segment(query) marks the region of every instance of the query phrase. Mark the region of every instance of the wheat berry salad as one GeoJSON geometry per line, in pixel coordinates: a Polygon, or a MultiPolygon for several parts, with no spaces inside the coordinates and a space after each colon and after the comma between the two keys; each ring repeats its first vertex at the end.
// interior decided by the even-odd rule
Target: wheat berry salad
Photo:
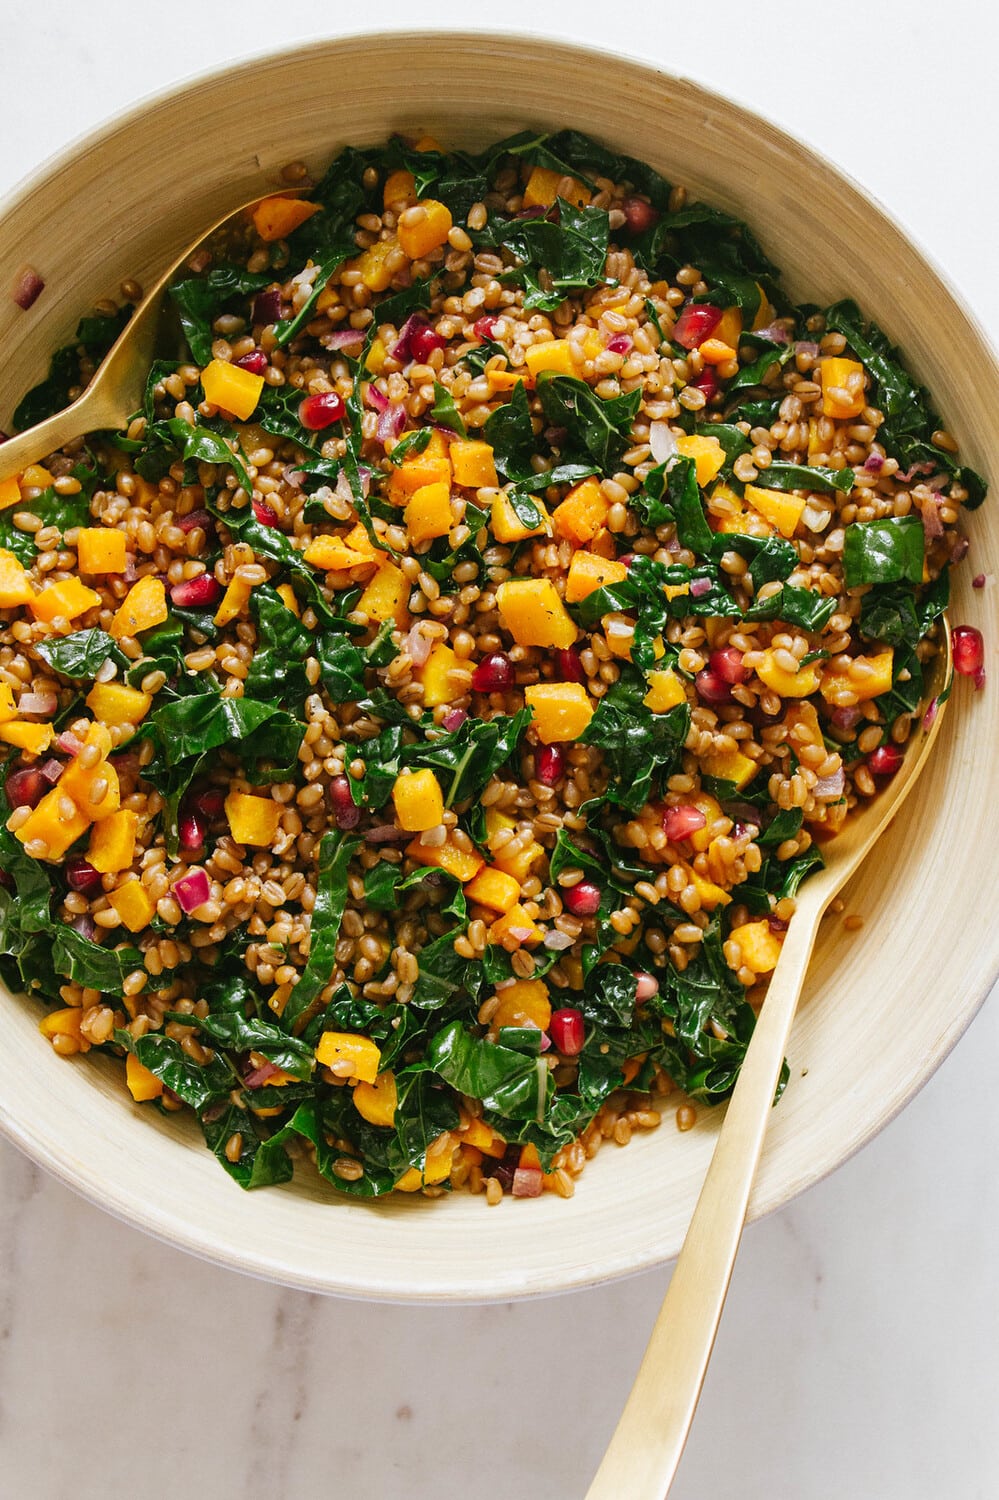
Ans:
{"type": "MultiPolygon", "coordinates": [[[[241,1187],[278,1183],[314,1167],[341,1194],[571,1195],[588,1157],[672,1115],[681,1129],[732,1091],[799,889],[847,817],[898,770],[922,701],[953,565],[968,550],[957,524],[985,492],[895,349],[853,302],[795,307],[750,229],[634,160],[566,131],[517,135],[474,157],[426,139],[340,153],[320,180],[294,162],[272,194],[194,254],[172,287],[175,345],[150,368],[144,403],[124,431],[96,433],[0,486],[0,971],[10,988],[48,1002],[40,1030],[64,1059],[99,1048],[121,1059],[123,1107],[193,1112],[209,1148],[241,1187]]],[[[84,387],[142,291],[126,281],[119,300],[97,306],[14,413],[19,430],[66,404],[84,387]]],[[[982,681],[981,635],[955,631],[955,666],[982,681]]]]}

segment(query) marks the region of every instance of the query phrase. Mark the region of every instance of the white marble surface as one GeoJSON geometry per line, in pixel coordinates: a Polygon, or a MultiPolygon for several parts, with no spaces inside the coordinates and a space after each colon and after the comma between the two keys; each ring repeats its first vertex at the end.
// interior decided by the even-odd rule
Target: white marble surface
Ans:
{"type": "MultiPolygon", "coordinates": [[[[195,1494],[226,1500],[255,1491],[376,1495],[409,1500],[575,1500],[581,1496],[622,1403],[665,1283],[659,1274],[545,1304],[423,1311],[343,1303],[276,1289],[198,1262],[110,1220],[0,1143],[0,1491],[30,1500],[79,1500],[195,1494]]],[[[747,1235],[693,1438],[674,1490],[677,1500],[712,1495],[721,1500],[991,1500],[999,1491],[994,1432],[999,1349],[997,1123],[994,1083],[999,1057],[999,1015],[994,998],[921,1096],[877,1141],[825,1183],[747,1235]]],[[[695,9],[606,7],[576,0],[571,34],[661,60],[762,110],[836,159],[904,219],[962,289],[996,342],[999,338],[994,93],[995,11],[972,1],[784,9],[768,28],[756,7],[719,0],[702,12],[708,39],[699,39],[695,9]]],[[[74,135],[136,98],[230,57],[319,34],[323,18],[315,4],[253,0],[174,8],[114,0],[83,6],[64,0],[7,0],[0,112],[0,192],[74,135]]],[[[539,8],[517,0],[487,14],[437,0],[434,24],[532,26],[539,8]]],[[[370,13],[372,25],[405,25],[413,10],[389,0],[370,13]]],[[[552,11],[551,31],[570,26],[552,11]]]]}

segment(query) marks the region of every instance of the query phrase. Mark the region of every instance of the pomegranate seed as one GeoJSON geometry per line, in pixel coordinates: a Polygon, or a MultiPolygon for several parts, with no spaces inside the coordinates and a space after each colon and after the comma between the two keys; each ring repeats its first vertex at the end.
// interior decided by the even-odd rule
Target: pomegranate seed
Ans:
{"type": "Polygon", "coordinates": [[[595,914],[599,909],[602,893],[598,885],[591,880],[583,880],[574,886],[559,891],[563,905],[572,914],[578,916],[589,916],[595,914]]]}
{"type": "Polygon", "coordinates": [[[512,1197],[528,1198],[539,1197],[543,1190],[543,1173],[539,1168],[529,1167],[518,1167],[514,1172],[511,1189],[512,1197]]]}
{"type": "Polygon", "coordinates": [[[902,750],[893,743],[887,743],[877,748],[869,755],[867,763],[869,771],[876,776],[892,776],[900,769],[904,758],[902,750]]]}
{"type": "Polygon", "coordinates": [[[277,527],[278,523],[277,513],[265,501],[252,500],[252,506],[255,517],[259,524],[269,527],[277,527]]]}
{"type": "Polygon", "coordinates": [[[448,733],[452,733],[456,731],[468,717],[467,712],[462,709],[457,709],[449,712],[442,720],[442,726],[448,733]]]}
{"type": "Polygon", "coordinates": [[[86,895],[101,889],[101,875],[84,857],[78,856],[67,861],[65,865],[65,873],[68,885],[73,890],[86,895]]]}
{"type": "Polygon", "coordinates": [[[562,745],[556,743],[541,746],[535,757],[535,778],[545,786],[552,787],[565,775],[565,755],[562,745]]]}
{"type": "Polygon", "coordinates": [[[984,641],[981,633],[977,628],[968,626],[955,626],[952,632],[952,644],[953,662],[955,670],[964,675],[975,676],[984,667],[984,641]]]}
{"type": "Polygon", "coordinates": [[[263,375],[268,367],[268,358],[262,350],[255,349],[235,361],[236,366],[256,375],[263,375]]]}
{"type": "Polygon", "coordinates": [[[500,321],[486,314],[474,322],[473,329],[475,336],[481,340],[494,338],[500,321]]]}
{"type": "Polygon", "coordinates": [[[425,364],[435,350],[444,348],[445,344],[444,338],[428,325],[423,325],[414,329],[410,338],[410,347],[412,358],[420,363],[425,364]]]}
{"type": "Polygon", "coordinates": [[[743,653],[732,647],[725,647],[712,652],[709,658],[709,669],[724,682],[731,685],[743,683],[748,676],[748,671],[743,665],[743,653]]]}
{"type": "Polygon", "coordinates": [[[563,681],[578,683],[585,683],[585,674],[578,651],[573,647],[557,649],[556,656],[557,665],[563,681]]]}
{"type": "Polygon", "coordinates": [[[298,414],[301,425],[309,431],[319,431],[342,419],[345,414],[345,404],[340,395],[334,391],[307,396],[300,404],[298,414]]]}
{"type": "Polygon", "coordinates": [[[557,1050],[566,1056],[575,1056],[582,1050],[585,1039],[585,1027],[583,1013],[579,1008],[567,1007],[553,1012],[549,1029],[552,1041],[557,1050]]]}
{"type": "Polygon", "coordinates": [[[981,573],[972,578],[972,587],[976,589],[981,589],[985,587],[986,579],[986,574],[981,573]]]}
{"type": "Polygon", "coordinates": [[[222,596],[222,587],[211,573],[204,573],[173,586],[170,591],[171,602],[176,606],[193,608],[210,606],[218,603],[222,596]]]}
{"type": "Polygon", "coordinates": [[[702,391],[707,403],[717,394],[720,387],[714,366],[707,365],[699,375],[689,383],[692,388],[702,391]]]}
{"type": "Polygon", "coordinates": [[[673,340],[688,350],[693,350],[710,337],[722,319],[722,309],[711,304],[699,304],[691,302],[684,305],[673,331],[673,340]]]}
{"type": "Polygon", "coordinates": [[[199,819],[193,811],[185,810],[180,815],[178,823],[179,843],[180,848],[188,852],[202,848],[205,840],[205,831],[199,819]]]}
{"type": "Polygon", "coordinates": [[[648,1000],[659,992],[659,982],[652,974],[642,971],[637,971],[634,976],[636,981],[636,1000],[641,1001],[648,1000]]]}
{"type": "Polygon", "coordinates": [[[770,932],[777,933],[787,932],[789,924],[787,920],[780,918],[771,912],[766,918],[770,932]]]}
{"type": "Polygon", "coordinates": [[[190,795],[189,800],[190,805],[203,820],[210,821],[221,817],[224,809],[225,793],[220,787],[205,787],[190,795]]]}
{"type": "Polygon", "coordinates": [[[617,560],[628,569],[634,561],[636,553],[625,553],[617,560]]]}
{"type": "Polygon", "coordinates": [[[345,775],[334,777],[330,784],[329,793],[334,819],[338,827],[343,830],[354,828],[360,820],[361,808],[354,803],[351,794],[349,780],[345,775]]]}
{"type": "Polygon", "coordinates": [[[38,767],[33,766],[13,771],[6,779],[4,791],[11,809],[23,806],[35,807],[47,789],[47,784],[38,767]]]}
{"type": "Polygon", "coordinates": [[[622,203],[621,210],[624,214],[627,228],[631,233],[640,234],[646,231],[658,222],[661,214],[653,205],[638,197],[628,197],[622,203]]]}
{"type": "Polygon", "coordinates": [[[694,680],[695,689],[703,702],[714,705],[728,704],[733,700],[729,684],[715,671],[710,666],[697,673],[694,680]]]}
{"type": "Polygon", "coordinates": [[[662,818],[663,830],[670,841],[676,843],[688,838],[691,834],[706,827],[706,815],[699,808],[686,804],[664,808],[662,818]]]}
{"type": "Polygon", "coordinates": [[[214,519],[206,509],[197,509],[183,516],[176,516],[173,523],[183,532],[187,534],[196,529],[200,529],[204,531],[208,540],[214,535],[215,525],[214,519]]]}
{"type": "Polygon", "coordinates": [[[488,693],[508,689],[513,685],[514,679],[513,665],[508,656],[500,651],[485,656],[474,670],[471,680],[471,686],[474,691],[488,693]]]}
{"type": "Polygon", "coordinates": [[[253,302],[252,317],[254,323],[266,325],[277,321],[281,318],[282,300],[280,288],[272,288],[271,290],[257,294],[253,302]]]}

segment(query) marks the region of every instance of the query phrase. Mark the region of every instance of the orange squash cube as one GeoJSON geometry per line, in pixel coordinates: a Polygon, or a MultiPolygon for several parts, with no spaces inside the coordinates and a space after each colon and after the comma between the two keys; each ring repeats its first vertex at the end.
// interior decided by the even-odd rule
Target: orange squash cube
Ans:
{"type": "Polygon", "coordinates": [[[78,565],[80,572],[91,575],[124,572],[127,565],[126,537],[123,532],[108,528],[82,528],[78,533],[77,546],[78,565]]]}
{"type": "Polygon", "coordinates": [[[450,444],[450,458],[455,484],[471,488],[496,487],[499,483],[495,466],[493,449],[486,441],[456,438],[450,444]]]}
{"type": "Polygon", "coordinates": [[[373,1125],[389,1128],[393,1125],[398,1103],[398,1093],[394,1074],[390,1070],[378,1074],[373,1082],[359,1081],[353,1091],[352,1102],[363,1118],[373,1125]]]}
{"type": "Polygon", "coordinates": [[[819,374],[822,391],[822,414],[837,419],[849,419],[861,415],[866,405],[864,365],[856,361],[840,357],[825,357],[819,363],[819,374]]]}
{"type": "MultiPolygon", "coordinates": [[[[120,792],[119,779],[115,768],[106,760],[101,759],[94,766],[85,768],[76,759],[67,766],[59,782],[59,789],[72,798],[83,815],[94,823],[116,812],[120,805],[120,792]],[[102,782],[105,787],[105,792],[94,801],[94,796],[102,782]]],[[[96,743],[88,732],[86,743],[96,743]]]]}
{"type": "Polygon", "coordinates": [[[702,763],[708,775],[718,780],[733,782],[740,791],[753,779],[759,768],[757,763],[737,750],[710,753],[704,757],[702,763]]]}
{"type": "Polygon", "coordinates": [[[529,877],[544,854],[543,846],[532,840],[520,848],[512,852],[507,845],[492,855],[493,864],[499,869],[512,876],[521,886],[529,877]]]}
{"type": "Polygon", "coordinates": [[[51,724],[22,721],[8,721],[0,725],[0,741],[20,749],[30,755],[37,756],[47,750],[53,739],[54,733],[51,724]]]}
{"type": "Polygon", "coordinates": [[[6,479],[0,480],[0,510],[8,508],[20,502],[21,498],[20,484],[17,476],[11,476],[6,479]]]}
{"type": "Polygon", "coordinates": [[[546,508],[540,500],[532,496],[533,503],[539,514],[539,524],[533,528],[525,524],[520,518],[506,493],[502,493],[492,500],[490,527],[497,541],[504,544],[513,544],[531,537],[550,534],[551,522],[546,508]]]}
{"type": "Polygon", "coordinates": [[[554,511],[552,518],[557,534],[579,547],[592,540],[605,525],[611,505],[603,494],[598,481],[591,477],[576,485],[554,511]]]}
{"type": "Polygon", "coordinates": [[[715,337],[709,337],[698,346],[698,351],[705,363],[713,365],[717,365],[732,361],[737,358],[737,350],[719,338],[715,337]]]}
{"type": "MultiPolygon", "coordinates": [[[[525,186],[522,203],[524,208],[540,206],[551,207],[559,195],[559,184],[564,181],[564,176],[556,170],[535,166],[532,170],[525,186]]],[[[588,206],[592,196],[587,188],[575,178],[569,177],[562,192],[564,199],[578,207],[588,206]]]]}
{"type": "Polygon", "coordinates": [[[405,853],[419,864],[442,869],[464,884],[471,880],[484,865],[484,861],[477,851],[460,849],[448,839],[441,845],[431,846],[423,845],[418,836],[406,846],[405,853]]]}
{"type": "Polygon", "coordinates": [[[812,663],[799,669],[796,673],[789,672],[774,660],[773,651],[768,648],[763,654],[763,659],[757,667],[757,675],[764,685],[783,698],[800,698],[807,697],[818,690],[821,679],[817,663],[812,663]]]}
{"type": "Polygon", "coordinates": [[[110,625],[110,634],[115,638],[133,637],[144,631],[164,622],[169,617],[164,584],[158,577],[149,574],[134,584],[118,609],[110,625]]]}
{"type": "Polygon", "coordinates": [[[225,799],[224,808],[233,839],[240,845],[252,847],[269,847],[273,842],[279,826],[282,812],[281,804],[268,797],[263,797],[231,790],[225,799]]]}
{"type": "Polygon", "coordinates": [[[579,602],[600,588],[620,582],[627,578],[628,570],[626,565],[615,559],[604,558],[583,550],[578,550],[573,554],[567,577],[565,597],[567,603],[579,602]]]}
{"type": "Polygon", "coordinates": [[[41,840],[46,845],[47,853],[41,857],[51,861],[60,859],[68,849],[89,827],[89,821],[80,813],[72,799],[66,798],[57,786],[46,794],[32,811],[27,819],[15,832],[15,836],[24,846],[35,840],[41,840]]]}
{"type": "Polygon", "coordinates": [[[410,206],[416,202],[415,178],[408,170],[398,169],[388,174],[383,187],[383,204],[385,208],[392,208],[398,211],[402,208],[410,206]]]}
{"type": "Polygon", "coordinates": [[[497,602],[502,623],[518,644],[564,648],[573,645],[579,633],[550,579],[533,579],[511,579],[501,583],[497,591],[497,602]]]}
{"type": "Polygon", "coordinates": [[[347,546],[342,538],[330,535],[321,535],[313,539],[303,553],[303,561],[326,572],[345,571],[358,566],[371,566],[373,561],[367,554],[356,552],[347,546]]]}
{"type": "Polygon", "coordinates": [[[868,701],[890,691],[893,675],[893,650],[889,648],[875,656],[859,656],[853,659],[870,669],[867,675],[858,679],[846,673],[841,674],[827,668],[821,675],[821,692],[826,701],[835,703],[840,693],[851,693],[857,702],[868,701]]]}
{"type": "Polygon", "coordinates": [[[542,939],[543,933],[518,903],[491,925],[488,934],[490,943],[496,944],[512,951],[521,945],[529,947],[536,946],[542,939]]]}
{"type": "Polygon", "coordinates": [[[49,622],[59,617],[72,620],[88,611],[101,603],[101,596],[81,582],[79,578],[74,577],[44,587],[30,602],[30,608],[36,619],[49,622]]]}
{"type": "Polygon", "coordinates": [[[228,623],[246,610],[252,591],[253,585],[241,577],[236,577],[230,582],[213,618],[216,625],[223,625],[228,623]]]}
{"type": "Polygon", "coordinates": [[[531,344],[525,351],[525,361],[533,381],[542,371],[551,371],[557,374],[574,376],[578,373],[570,342],[564,338],[531,344]]]}
{"type": "Polygon", "coordinates": [[[577,740],[585,731],[593,717],[594,707],[583,685],[575,683],[539,683],[525,688],[525,701],[534,711],[533,726],[543,744],[561,743],[577,740]]]}
{"type": "Polygon", "coordinates": [[[0,608],[5,609],[19,607],[32,601],[35,596],[35,591],[27,572],[14,554],[5,549],[0,549],[0,608]]]}
{"type": "Polygon", "coordinates": [[[483,867],[465,887],[465,894],[468,899],[501,914],[510,910],[518,902],[521,892],[520,885],[513,877],[497,868],[483,867]]]}
{"type": "Polygon", "coordinates": [[[264,377],[222,360],[213,359],[201,373],[201,381],[206,401],[243,421],[247,420],[256,408],[264,385],[264,377]]]}
{"type": "MultiPolygon", "coordinates": [[[[719,322],[713,331],[712,337],[732,349],[734,355],[741,337],[743,325],[742,313],[738,306],[733,305],[725,309],[719,322]]],[[[759,288],[761,292],[761,310],[766,301],[762,294],[762,288],[759,288]]],[[[703,342],[699,347],[702,353],[704,348],[703,342]]],[[[758,326],[764,327],[765,323],[758,326]]]]}
{"type": "Polygon", "coordinates": [[[446,481],[437,481],[429,485],[422,486],[413,493],[405,507],[404,517],[411,542],[416,545],[448,534],[454,522],[451,505],[450,486],[446,481]]]}
{"type": "Polygon", "coordinates": [[[140,723],[151,707],[153,701],[151,696],[125,684],[113,683],[96,683],[84,701],[95,718],[105,725],[112,727],[128,724],[136,725],[140,723]]]}
{"type": "Polygon", "coordinates": [[[409,622],[408,602],[410,587],[403,572],[392,561],[386,560],[380,566],[363,591],[356,605],[357,611],[362,612],[371,620],[379,622],[392,619],[403,629],[409,622]]]}
{"type": "Polygon", "coordinates": [[[532,1025],[542,1031],[546,1031],[551,1022],[552,1009],[550,1003],[548,986],[540,979],[517,979],[497,991],[500,1003],[491,1020],[490,1025],[498,1030],[502,1027],[532,1025]]]}
{"type": "Polygon", "coordinates": [[[408,832],[422,832],[440,825],[444,811],[443,796],[440,785],[432,770],[424,769],[413,771],[404,771],[396,778],[392,795],[399,827],[408,832]]]}
{"type": "Polygon", "coordinates": [[[127,1053],[126,1058],[126,1086],[135,1102],[146,1102],[162,1096],[165,1086],[162,1080],[145,1067],[133,1053],[127,1053]]]}
{"type": "Polygon", "coordinates": [[[717,438],[695,435],[681,435],[676,440],[677,451],[681,456],[693,459],[697,482],[700,487],[704,487],[717,477],[725,462],[725,453],[717,438]]]}
{"type": "Polygon", "coordinates": [[[127,809],[120,809],[109,816],[94,824],[89,842],[87,858],[97,871],[103,874],[120,872],[130,868],[134,855],[138,819],[136,813],[127,809]]]}
{"type": "Polygon", "coordinates": [[[806,504],[804,497],[765,488],[751,484],[746,484],[743,498],[751,505],[786,538],[792,538],[799,523],[806,504]]]}
{"type": "Polygon", "coordinates": [[[147,926],[155,914],[155,904],[139,879],[129,880],[108,895],[109,903],[117,913],[128,930],[134,933],[141,931],[147,926]]]}
{"type": "Polygon", "coordinates": [[[782,952],[782,938],[771,930],[767,921],[763,920],[744,923],[730,931],[730,941],[739,945],[741,963],[758,975],[770,973],[776,966],[782,952]]]}
{"type": "Polygon", "coordinates": [[[17,718],[17,709],[14,702],[12,689],[8,683],[0,682],[0,725],[17,718]]]}
{"type": "Polygon", "coordinates": [[[276,195],[262,199],[254,209],[252,215],[254,225],[261,239],[269,243],[285,238],[315,213],[319,211],[320,205],[302,199],[276,195]]]}
{"type": "Polygon", "coordinates": [[[49,1039],[61,1035],[72,1037],[78,1044],[80,1051],[85,1052],[90,1049],[90,1041],[82,1034],[83,1007],[70,1007],[47,1013],[39,1023],[39,1031],[49,1039]]]}
{"type": "Polygon", "coordinates": [[[468,690],[468,678],[461,682],[454,680],[451,675],[460,665],[458,657],[443,641],[436,641],[420,674],[424,690],[424,706],[430,708],[448,704],[463,696],[468,690]]]}
{"type": "Polygon", "coordinates": [[[686,697],[682,681],[671,668],[649,672],[647,679],[650,688],[642,702],[654,713],[664,713],[684,702],[686,697]]]}
{"type": "Polygon", "coordinates": [[[435,431],[423,452],[409,457],[393,471],[389,479],[389,497],[395,504],[405,504],[409,497],[422,487],[440,482],[450,485],[452,480],[452,470],[447,446],[441,434],[435,431]]]}
{"type": "Polygon", "coordinates": [[[372,1040],[359,1034],[339,1032],[330,1030],[322,1033],[315,1051],[316,1059],[322,1066],[331,1067],[337,1064],[350,1064],[350,1072],[343,1071],[342,1076],[348,1076],[369,1084],[375,1084],[379,1071],[381,1056],[380,1050],[372,1040]]]}
{"type": "Polygon", "coordinates": [[[385,291],[390,285],[394,274],[390,261],[399,247],[398,241],[393,237],[377,242],[354,259],[344,263],[341,271],[355,271],[360,274],[363,285],[372,291],[378,292],[385,291]]]}
{"type": "Polygon", "coordinates": [[[424,199],[401,216],[397,230],[399,246],[412,261],[427,256],[446,242],[453,224],[452,215],[444,203],[432,199],[424,199]],[[414,222],[408,217],[421,208],[424,214],[414,222]]]}

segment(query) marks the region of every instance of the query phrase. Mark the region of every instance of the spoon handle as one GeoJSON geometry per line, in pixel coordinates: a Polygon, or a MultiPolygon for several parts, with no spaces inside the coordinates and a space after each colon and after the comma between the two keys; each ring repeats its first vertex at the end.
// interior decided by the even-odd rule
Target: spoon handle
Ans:
{"type": "Polygon", "coordinates": [[[801,894],[720,1131],[714,1153],[677,1262],[630,1396],[585,1500],[662,1500],[672,1484],[699,1398],[730,1281],[793,1019],[824,905],[808,902],[806,889],[801,894]]]}

